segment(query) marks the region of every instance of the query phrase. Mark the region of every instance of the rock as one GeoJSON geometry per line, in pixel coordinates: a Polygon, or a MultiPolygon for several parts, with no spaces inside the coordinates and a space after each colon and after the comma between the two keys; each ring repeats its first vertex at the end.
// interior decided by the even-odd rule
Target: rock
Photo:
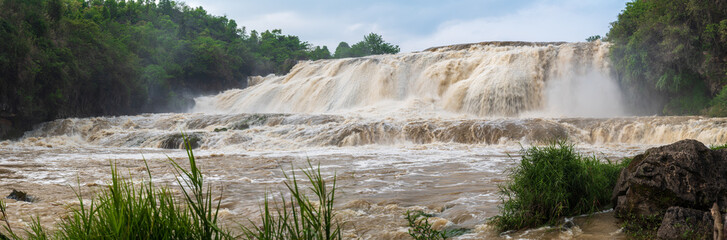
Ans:
{"type": "Polygon", "coordinates": [[[651,216],[664,214],[669,207],[676,206],[696,209],[702,211],[709,211],[714,202],[718,202],[719,206],[727,206],[727,150],[712,150],[695,140],[682,140],[672,144],[649,149],[644,153],[636,156],[629,165],[622,171],[612,194],[612,199],[617,217],[630,216],[651,216]]]}
{"type": "Polygon", "coordinates": [[[670,207],[667,211],[657,232],[657,239],[712,239],[713,223],[713,218],[709,212],[686,208],[678,207],[670,207]]]}
{"type": "Polygon", "coordinates": [[[19,201],[32,202],[34,202],[35,198],[32,196],[22,191],[18,191],[14,189],[13,189],[11,193],[6,197],[7,199],[11,199],[19,201]]]}
{"type": "Polygon", "coordinates": [[[720,210],[718,205],[715,202],[712,207],[710,212],[713,220],[713,232],[714,240],[724,240],[723,235],[723,223],[720,210]]]}
{"type": "Polygon", "coordinates": [[[172,134],[165,136],[163,136],[159,144],[159,148],[170,149],[186,149],[184,138],[186,138],[191,148],[194,149],[198,148],[201,144],[202,138],[201,134],[195,133],[189,133],[187,134],[172,134]]]}
{"type": "Polygon", "coordinates": [[[3,139],[7,133],[8,133],[13,129],[13,125],[11,121],[3,118],[0,118],[0,139],[3,139]]]}

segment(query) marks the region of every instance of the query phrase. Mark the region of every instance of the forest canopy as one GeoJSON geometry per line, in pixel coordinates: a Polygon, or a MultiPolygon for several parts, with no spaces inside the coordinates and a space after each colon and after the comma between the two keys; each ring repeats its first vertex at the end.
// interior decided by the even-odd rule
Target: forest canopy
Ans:
{"type": "Polygon", "coordinates": [[[656,114],[704,114],[712,116],[727,116],[727,1],[697,0],[636,0],[628,3],[606,36],[606,40],[612,43],[611,58],[620,81],[632,104],[647,112],[656,109],[656,114]]]}
{"type": "MultiPolygon", "coordinates": [[[[190,7],[180,2],[162,0],[0,0],[0,98],[0,138],[17,137],[34,124],[58,118],[134,114],[145,112],[183,111],[192,104],[192,97],[228,89],[245,87],[246,77],[251,75],[284,74],[298,61],[333,58],[327,47],[313,46],[295,36],[282,34],[282,30],[250,31],[224,16],[213,16],[201,7],[190,7]]],[[[371,33],[356,56],[398,52],[399,48],[384,42],[380,35],[371,33]]]]}

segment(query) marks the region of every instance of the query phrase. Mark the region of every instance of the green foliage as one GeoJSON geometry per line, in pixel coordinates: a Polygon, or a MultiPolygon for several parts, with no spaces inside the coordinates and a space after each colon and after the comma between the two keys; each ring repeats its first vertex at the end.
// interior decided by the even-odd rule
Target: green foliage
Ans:
{"type": "Polygon", "coordinates": [[[310,44],[299,40],[298,36],[287,35],[283,35],[280,29],[262,32],[258,37],[257,31],[253,31],[249,40],[254,47],[253,52],[257,58],[264,62],[259,67],[264,72],[274,72],[282,74],[287,72],[296,64],[298,60],[302,60],[309,59],[309,52],[310,44]]]}
{"type": "Polygon", "coordinates": [[[432,228],[432,226],[429,222],[429,218],[434,216],[432,214],[428,214],[422,211],[408,211],[405,213],[405,217],[408,223],[409,228],[408,232],[410,236],[417,240],[429,240],[446,239],[464,234],[466,231],[466,229],[443,230],[442,231],[438,230],[432,228]]]}
{"type": "Polygon", "coordinates": [[[180,239],[203,235],[195,231],[189,210],[180,207],[168,189],[155,187],[152,183],[151,176],[147,183],[134,184],[132,180],[121,178],[116,167],[112,164],[111,173],[111,184],[94,199],[89,203],[85,201],[77,194],[80,205],[78,209],[74,209],[69,217],[64,219],[59,225],[59,230],[54,238],[61,239],[163,239],[180,239]]]}
{"type": "Polygon", "coordinates": [[[643,111],[652,111],[656,109],[663,109],[662,114],[696,114],[708,107],[717,115],[721,111],[727,111],[719,104],[706,105],[727,83],[727,20],[727,4],[723,4],[719,1],[701,1],[657,0],[653,1],[637,0],[629,3],[613,24],[606,38],[611,42],[611,58],[620,80],[626,87],[631,104],[643,111]]]}
{"type": "Polygon", "coordinates": [[[330,52],[327,47],[328,46],[323,46],[322,48],[319,45],[310,52],[310,59],[313,60],[324,59],[328,59],[332,57],[330,52]]]}
{"type": "Polygon", "coordinates": [[[274,73],[285,74],[298,60],[330,58],[328,48],[313,48],[295,36],[283,35],[280,30],[266,31],[259,35],[254,31],[249,34],[232,20],[208,14],[202,7],[193,8],[171,0],[149,1],[85,0],[2,0],[0,6],[0,74],[0,118],[7,119],[18,129],[28,130],[34,124],[57,118],[131,114],[142,112],[184,111],[193,102],[191,97],[198,94],[212,93],[234,87],[243,87],[247,76],[274,73]]]}
{"type": "Polygon", "coordinates": [[[288,201],[282,193],[280,197],[281,205],[271,205],[266,195],[264,203],[261,207],[261,224],[257,225],[250,220],[251,227],[242,226],[242,230],[247,239],[265,240],[270,239],[314,239],[319,240],[342,239],[340,226],[334,218],[333,204],[335,199],[336,180],[335,175],[330,188],[320,173],[320,166],[314,167],[308,161],[308,170],[302,171],[312,185],[310,189],[318,200],[313,202],[300,188],[293,170],[290,176],[285,175],[287,180],[285,184],[290,194],[288,201]]]}
{"type": "Polygon", "coordinates": [[[727,86],[724,86],[720,92],[710,101],[710,107],[707,112],[709,116],[716,117],[727,117],[727,86]]]}
{"type": "Polygon", "coordinates": [[[702,113],[704,108],[708,105],[710,101],[707,95],[705,87],[699,82],[698,82],[688,90],[671,99],[664,107],[663,113],[673,115],[696,115],[702,113]]]}
{"type": "Polygon", "coordinates": [[[659,227],[660,227],[662,222],[663,214],[655,214],[653,215],[639,215],[641,216],[633,215],[623,216],[621,226],[623,230],[627,235],[631,239],[656,239],[656,235],[659,227]]]}
{"type": "Polygon", "coordinates": [[[352,53],[351,52],[351,48],[348,43],[344,42],[340,42],[336,49],[334,54],[334,58],[344,58],[353,57],[352,53]]]}
{"type": "Polygon", "coordinates": [[[290,176],[286,175],[286,185],[292,205],[286,204],[286,199],[281,192],[282,204],[273,208],[266,199],[261,212],[262,225],[242,226],[243,235],[234,237],[227,229],[220,227],[218,220],[221,199],[214,201],[213,187],[205,184],[204,177],[197,165],[191,146],[187,138],[183,135],[190,167],[186,169],[170,158],[169,159],[177,174],[176,180],[179,185],[183,201],[178,201],[167,187],[159,187],[153,184],[151,173],[147,164],[148,180],[140,183],[121,177],[115,164],[111,168],[111,181],[108,187],[99,193],[90,203],[81,198],[81,194],[76,192],[80,205],[58,223],[58,231],[49,233],[41,226],[38,217],[31,222],[30,229],[25,231],[26,238],[14,233],[8,220],[5,203],[0,199],[0,221],[4,221],[4,232],[0,232],[0,239],[36,239],[42,240],[53,239],[234,239],[244,236],[248,239],[341,239],[340,226],[334,218],[333,204],[335,199],[336,179],[329,185],[320,172],[320,165],[315,168],[309,161],[307,170],[301,170],[312,185],[310,189],[317,200],[312,200],[301,188],[294,172],[290,176]]]}
{"type": "Polygon", "coordinates": [[[511,169],[509,182],[500,187],[503,198],[500,215],[491,218],[489,222],[501,231],[536,227],[545,224],[554,225],[564,217],[594,212],[605,207],[609,204],[612,191],[621,170],[630,161],[623,161],[619,164],[605,163],[595,157],[583,156],[575,152],[573,145],[560,141],[541,147],[534,146],[523,151],[523,155],[519,165],[511,169]]]}
{"type": "Polygon", "coordinates": [[[398,45],[393,45],[384,41],[381,35],[375,33],[371,33],[365,36],[364,35],[364,40],[357,43],[350,47],[346,42],[341,42],[336,49],[334,56],[335,58],[358,57],[366,56],[370,55],[387,54],[394,54],[399,53],[400,49],[398,45]]]}
{"type": "MultiPolygon", "coordinates": [[[[197,167],[193,153],[188,145],[187,150],[190,166],[189,171],[170,159],[178,174],[177,180],[184,197],[185,202],[178,202],[170,190],[165,187],[158,187],[153,184],[152,177],[147,164],[148,181],[140,183],[134,183],[132,179],[126,179],[121,177],[114,163],[111,168],[111,183],[90,202],[84,200],[79,192],[75,192],[81,206],[72,210],[69,216],[63,218],[58,226],[59,230],[51,235],[42,227],[37,219],[33,221],[27,234],[29,239],[231,239],[232,237],[227,231],[218,227],[218,215],[220,200],[214,204],[211,185],[205,186],[203,176],[197,167]]],[[[12,239],[23,239],[17,235],[12,233],[8,225],[6,229],[12,239]]]]}
{"type": "Polygon", "coordinates": [[[445,233],[441,231],[432,228],[432,226],[429,222],[429,218],[433,216],[425,213],[421,211],[417,211],[413,213],[410,211],[406,211],[405,217],[407,220],[409,228],[408,232],[410,236],[417,240],[429,240],[446,239],[445,233]]]}
{"type": "Polygon", "coordinates": [[[727,143],[726,143],[722,145],[716,145],[710,146],[710,149],[714,150],[727,149],[727,143]]]}
{"type": "Polygon", "coordinates": [[[587,42],[593,42],[597,40],[600,40],[601,38],[601,36],[599,35],[594,35],[592,36],[591,36],[587,38],[586,39],[587,42]]]}

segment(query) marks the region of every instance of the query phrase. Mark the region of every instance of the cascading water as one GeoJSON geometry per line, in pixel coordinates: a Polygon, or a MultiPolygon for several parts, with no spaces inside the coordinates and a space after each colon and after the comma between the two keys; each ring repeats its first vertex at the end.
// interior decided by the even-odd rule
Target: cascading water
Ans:
{"type": "MultiPolygon", "coordinates": [[[[596,42],[587,43],[542,43],[498,42],[438,47],[419,52],[357,58],[300,62],[285,76],[252,77],[250,87],[197,98],[193,113],[61,119],[42,124],[19,140],[0,142],[0,192],[16,188],[38,195],[42,200],[32,204],[10,202],[8,209],[18,209],[13,221],[17,226],[22,216],[40,216],[43,224],[51,225],[76,198],[67,186],[78,184],[82,191],[91,192],[107,182],[109,161],[115,161],[135,176],[145,176],[143,159],[147,159],[157,182],[173,183],[166,156],[179,160],[184,157],[181,140],[182,132],[192,140],[200,164],[212,183],[225,188],[222,204],[222,217],[229,222],[242,222],[259,210],[256,204],[267,191],[281,187],[281,168],[305,165],[308,159],[321,164],[324,176],[336,176],[341,191],[337,206],[339,217],[355,226],[344,226],[346,238],[381,239],[407,239],[406,224],[400,216],[408,210],[421,210],[437,214],[433,222],[454,228],[470,229],[461,239],[501,238],[486,227],[486,219],[497,214],[499,199],[497,184],[507,180],[506,169],[516,163],[520,145],[538,144],[562,137],[574,142],[581,151],[614,160],[633,155],[649,147],[692,137],[709,145],[727,143],[727,119],[689,116],[627,116],[618,87],[610,74],[607,43],[596,42]]],[[[518,238],[618,238],[623,236],[608,214],[583,222],[568,231],[528,231],[518,238]]]]}
{"type": "Polygon", "coordinates": [[[198,98],[193,112],[220,113],[309,113],[375,112],[389,115],[403,110],[419,112],[437,110],[487,117],[500,116],[517,116],[526,112],[536,112],[534,116],[543,114],[555,116],[615,116],[624,114],[617,86],[610,76],[607,58],[608,44],[593,42],[589,43],[575,43],[512,45],[475,44],[465,48],[445,47],[422,52],[355,58],[301,62],[293,68],[289,74],[279,77],[271,76],[244,90],[231,90],[215,96],[198,98]],[[597,106],[601,111],[589,111],[597,106]]]}

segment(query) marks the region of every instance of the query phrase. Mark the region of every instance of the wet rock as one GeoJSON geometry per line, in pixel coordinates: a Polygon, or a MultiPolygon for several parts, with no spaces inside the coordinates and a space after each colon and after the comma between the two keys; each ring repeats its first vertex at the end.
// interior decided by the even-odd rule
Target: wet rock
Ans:
{"type": "Polygon", "coordinates": [[[13,189],[11,193],[5,198],[9,199],[13,199],[13,200],[29,202],[34,202],[36,198],[22,191],[18,191],[14,189],[13,189]]]}
{"type": "Polygon", "coordinates": [[[184,149],[186,148],[184,140],[184,137],[186,137],[189,144],[192,149],[195,149],[199,147],[202,140],[201,134],[192,133],[194,134],[185,134],[187,135],[179,134],[173,134],[165,136],[161,141],[159,145],[160,148],[169,149],[184,149]]]}
{"type": "Polygon", "coordinates": [[[4,139],[5,135],[10,132],[13,128],[12,122],[9,120],[2,118],[0,118],[0,139],[4,139]]]}
{"type": "Polygon", "coordinates": [[[244,130],[249,128],[253,126],[265,125],[268,121],[270,117],[279,117],[282,115],[274,115],[256,114],[252,114],[233,124],[230,128],[237,130],[244,130]]]}
{"type": "Polygon", "coordinates": [[[666,212],[657,233],[657,238],[662,239],[712,239],[713,223],[713,218],[709,212],[687,208],[677,207],[670,207],[666,212]]]}
{"type": "Polygon", "coordinates": [[[232,126],[232,129],[239,130],[245,130],[249,128],[251,126],[245,122],[239,122],[232,126]]]}
{"type": "Polygon", "coordinates": [[[727,206],[727,151],[721,150],[712,150],[696,140],[683,140],[669,145],[649,149],[644,153],[636,156],[629,165],[622,171],[612,194],[612,199],[617,217],[628,216],[644,216],[663,215],[669,207],[676,206],[695,209],[707,212],[715,201],[721,206],[727,206]]]}

